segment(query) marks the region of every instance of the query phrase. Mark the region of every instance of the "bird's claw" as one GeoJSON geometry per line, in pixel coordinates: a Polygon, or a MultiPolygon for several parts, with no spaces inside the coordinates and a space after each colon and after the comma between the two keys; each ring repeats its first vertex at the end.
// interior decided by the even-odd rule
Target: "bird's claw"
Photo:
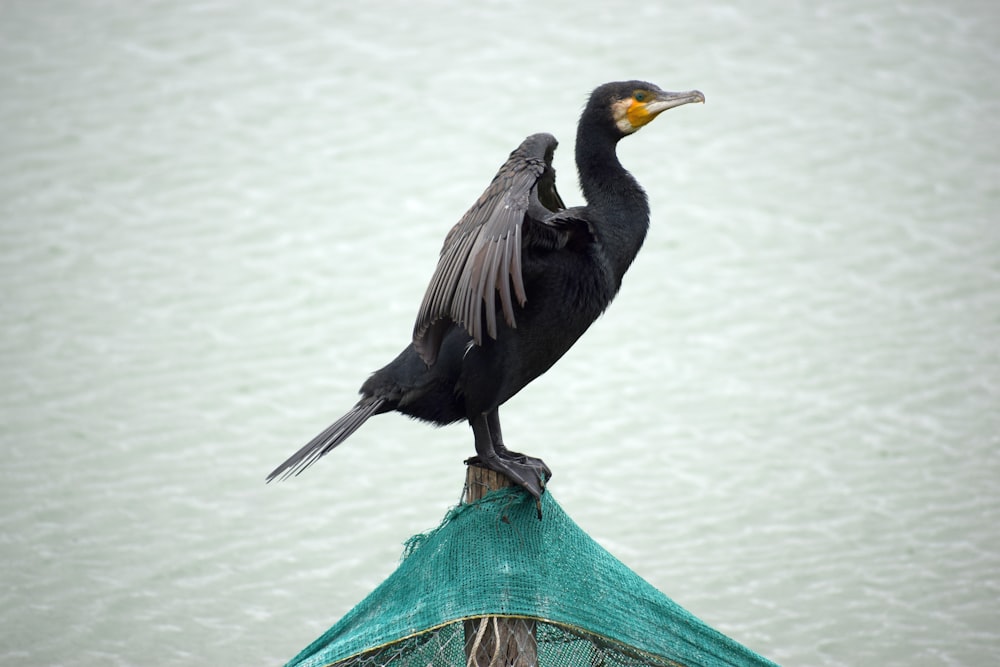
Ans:
{"type": "Polygon", "coordinates": [[[477,465],[505,475],[516,485],[524,489],[538,502],[545,491],[545,486],[552,474],[542,460],[530,457],[524,457],[524,461],[514,458],[495,456],[487,458],[476,456],[464,461],[469,465],[477,465]]]}
{"type": "Polygon", "coordinates": [[[509,460],[524,465],[533,469],[541,476],[544,476],[546,482],[550,480],[553,475],[551,470],[542,459],[530,456],[517,452],[506,449],[501,443],[495,446],[495,452],[499,458],[509,460]]]}

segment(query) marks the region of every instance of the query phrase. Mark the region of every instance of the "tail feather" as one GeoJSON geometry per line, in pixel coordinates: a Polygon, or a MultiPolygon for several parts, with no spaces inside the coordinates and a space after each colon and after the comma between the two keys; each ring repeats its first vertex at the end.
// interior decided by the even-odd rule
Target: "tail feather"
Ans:
{"type": "Polygon", "coordinates": [[[371,417],[380,411],[387,400],[380,398],[369,397],[362,400],[350,410],[280,465],[267,476],[266,481],[270,482],[277,478],[284,479],[299,474],[344,441],[371,417]]]}

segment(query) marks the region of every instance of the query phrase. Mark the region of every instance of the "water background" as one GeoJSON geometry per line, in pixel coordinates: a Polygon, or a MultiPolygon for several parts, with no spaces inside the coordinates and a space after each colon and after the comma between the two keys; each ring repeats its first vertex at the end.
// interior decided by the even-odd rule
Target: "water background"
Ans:
{"type": "Polygon", "coordinates": [[[652,232],[614,305],[563,360],[502,410],[509,445],[545,458],[556,473],[550,491],[583,528],[642,576],[713,626],[785,665],[989,665],[1000,651],[1000,222],[1000,20],[991,2],[754,2],[665,3],[491,2],[89,2],[9,0],[0,7],[0,333],[0,663],[42,665],[263,665],[284,662],[332,624],[395,568],[405,538],[434,526],[459,495],[472,438],[465,425],[438,430],[392,415],[378,419],[296,481],[265,487],[263,475],[354,402],[359,383],[404,345],[444,235],[526,134],[549,130],[563,141],[555,159],[564,200],[580,204],[572,157],[575,121],[588,91],[602,81],[642,77],[669,89],[701,88],[708,104],[673,109],[621,146],[620,156],[650,193],[652,232]]]}

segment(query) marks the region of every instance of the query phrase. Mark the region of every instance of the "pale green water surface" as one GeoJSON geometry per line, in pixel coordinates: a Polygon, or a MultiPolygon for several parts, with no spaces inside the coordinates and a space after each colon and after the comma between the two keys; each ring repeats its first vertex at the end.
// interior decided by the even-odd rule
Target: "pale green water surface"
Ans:
{"type": "Polygon", "coordinates": [[[261,665],[282,663],[338,619],[393,569],[405,538],[433,526],[458,496],[472,437],[464,425],[438,430],[397,417],[380,417],[303,477],[265,487],[264,474],[353,403],[358,385],[404,345],[443,237],[525,134],[549,130],[563,141],[556,158],[563,198],[580,203],[571,156],[575,120],[590,88],[609,79],[644,78],[671,89],[701,88],[708,104],[673,110],[621,146],[621,158],[648,190],[653,211],[652,231],[615,304],[563,361],[504,409],[505,434],[512,447],[544,457],[557,473],[550,490],[582,527],[653,584],[718,629],[785,665],[990,665],[1000,651],[1000,71],[998,13],[991,3],[618,3],[82,2],[13,0],[0,5],[0,358],[6,379],[0,392],[0,664],[35,665],[261,665]]]}

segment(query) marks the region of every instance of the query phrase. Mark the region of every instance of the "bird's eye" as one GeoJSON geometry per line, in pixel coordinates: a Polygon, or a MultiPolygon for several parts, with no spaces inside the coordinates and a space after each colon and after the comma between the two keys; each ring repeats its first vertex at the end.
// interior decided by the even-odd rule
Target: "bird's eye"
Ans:
{"type": "Polygon", "coordinates": [[[644,101],[646,97],[646,93],[642,91],[638,91],[634,93],[634,99],[638,102],[642,102],[644,101]]]}

